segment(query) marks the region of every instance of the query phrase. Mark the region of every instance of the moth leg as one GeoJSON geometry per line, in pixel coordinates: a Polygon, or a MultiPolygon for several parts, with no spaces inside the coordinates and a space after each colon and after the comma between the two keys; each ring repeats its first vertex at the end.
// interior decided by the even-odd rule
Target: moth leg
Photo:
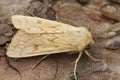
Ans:
{"type": "Polygon", "coordinates": [[[39,60],[37,61],[35,65],[33,65],[32,69],[35,69],[39,63],[49,56],[51,54],[47,55],[46,55],[39,60]]]}
{"type": "Polygon", "coordinates": [[[76,69],[77,71],[77,65],[80,58],[81,58],[82,52],[80,52],[77,59],[75,60],[74,73],[75,80],[77,80],[76,69]]]}
{"type": "Polygon", "coordinates": [[[9,67],[10,67],[17,72],[20,76],[20,80],[22,80],[22,75],[20,71],[18,69],[11,65],[11,64],[7,56],[5,55],[6,60],[9,67]]]}
{"type": "Polygon", "coordinates": [[[89,54],[90,53],[86,50],[84,50],[85,54],[89,57],[94,61],[96,62],[101,61],[104,59],[99,59],[95,58],[89,54]]]}

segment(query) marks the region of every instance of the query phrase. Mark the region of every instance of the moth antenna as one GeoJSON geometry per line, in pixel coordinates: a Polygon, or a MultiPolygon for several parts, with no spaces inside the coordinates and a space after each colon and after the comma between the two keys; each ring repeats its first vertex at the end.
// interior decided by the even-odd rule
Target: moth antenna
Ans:
{"type": "Polygon", "coordinates": [[[85,54],[91,59],[96,62],[101,61],[103,61],[103,59],[99,59],[95,58],[92,56],[90,54],[87,50],[84,50],[85,54]]]}
{"type": "Polygon", "coordinates": [[[35,65],[33,65],[32,70],[33,70],[37,67],[38,63],[39,65],[41,61],[42,61],[50,55],[49,53],[48,55],[46,55],[37,61],[35,65]]]}
{"type": "Polygon", "coordinates": [[[77,66],[79,59],[80,59],[83,52],[80,52],[76,60],[75,60],[74,73],[75,80],[77,80],[76,69],[77,71],[77,66]]]}

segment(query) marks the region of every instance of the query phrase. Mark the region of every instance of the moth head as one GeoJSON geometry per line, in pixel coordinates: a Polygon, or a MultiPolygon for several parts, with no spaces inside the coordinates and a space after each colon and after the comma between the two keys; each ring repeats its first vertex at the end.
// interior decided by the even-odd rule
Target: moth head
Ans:
{"type": "Polygon", "coordinates": [[[91,32],[90,34],[90,30],[89,32],[85,27],[80,27],[76,30],[76,34],[78,38],[75,40],[78,40],[78,48],[82,50],[87,49],[85,48],[90,48],[94,43],[94,42],[91,32]]]}
{"type": "Polygon", "coordinates": [[[86,43],[86,47],[90,47],[94,45],[94,41],[92,35],[90,31],[84,27],[80,27],[80,31],[76,31],[79,32],[83,33],[80,35],[84,35],[82,36],[87,38],[85,38],[86,40],[85,39],[86,43]]]}
{"type": "Polygon", "coordinates": [[[89,43],[87,47],[92,47],[94,45],[94,41],[91,33],[88,31],[87,35],[89,40],[89,43]]]}

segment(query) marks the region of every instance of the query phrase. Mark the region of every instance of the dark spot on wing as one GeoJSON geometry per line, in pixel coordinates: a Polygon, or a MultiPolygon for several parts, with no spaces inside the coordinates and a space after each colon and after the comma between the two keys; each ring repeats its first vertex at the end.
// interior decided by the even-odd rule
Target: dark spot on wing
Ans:
{"type": "Polygon", "coordinates": [[[38,50],[38,45],[34,45],[34,50],[38,50]]]}
{"type": "Polygon", "coordinates": [[[40,24],[41,24],[41,21],[38,20],[37,23],[40,24]]]}

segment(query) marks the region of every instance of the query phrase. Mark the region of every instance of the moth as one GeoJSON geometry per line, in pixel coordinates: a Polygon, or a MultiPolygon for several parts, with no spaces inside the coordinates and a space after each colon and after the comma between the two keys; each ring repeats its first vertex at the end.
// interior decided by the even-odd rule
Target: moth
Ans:
{"type": "Polygon", "coordinates": [[[55,54],[59,54],[63,52],[68,52],[79,51],[79,55],[75,62],[74,73],[75,79],[77,80],[76,71],[77,63],[81,56],[83,52],[87,54],[89,57],[95,61],[101,61],[98,59],[96,59],[91,56],[90,55],[85,49],[88,47],[93,45],[94,43],[94,41],[90,32],[84,27],[75,27],[71,25],[66,24],[59,22],[45,19],[36,17],[25,16],[19,15],[15,15],[11,17],[12,21],[13,24],[16,29],[18,29],[17,33],[14,36],[12,40],[7,49],[7,53],[6,53],[8,57],[17,58],[22,58],[35,56],[46,55],[55,54]]]}

